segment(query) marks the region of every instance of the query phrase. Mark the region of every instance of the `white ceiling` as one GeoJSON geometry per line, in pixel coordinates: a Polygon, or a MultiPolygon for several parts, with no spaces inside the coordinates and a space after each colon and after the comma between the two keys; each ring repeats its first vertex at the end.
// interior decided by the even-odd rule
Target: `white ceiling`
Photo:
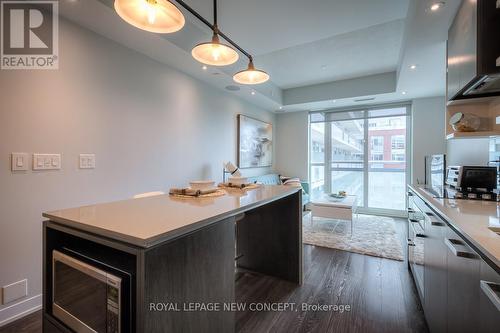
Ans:
{"type": "MultiPolygon", "coordinates": [[[[218,0],[218,20],[221,30],[254,55],[256,65],[270,73],[274,84],[283,89],[380,73],[396,70],[398,62],[405,19],[409,0],[274,0],[218,0]]],[[[211,0],[185,0],[188,4],[212,21],[213,12],[211,0]]]]}
{"type": "Polygon", "coordinates": [[[396,20],[370,27],[334,36],[267,54],[257,57],[258,65],[268,71],[276,85],[284,89],[365,76],[393,71],[397,69],[403,34],[404,20],[396,20]]]}
{"type": "MultiPolygon", "coordinates": [[[[256,56],[262,55],[342,34],[366,28],[390,21],[405,18],[408,6],[408,0],[218,0],[218,21],[221,29],[256,56]]],[[[184,0],[191,6],[211,21],[213,15],[212,0],[184,0]]]]}
{"type": "MultiPolygon", "coordinates": [[[[272,82],[252,87],[241,86],[241,91],[228,92],[266,109],[276,111],[280,105],[287,111],[307,110],[333,107],[330,99],[283,105],[282,93],[290,88],[307,89],[310,85],[397,71],[397,83],[392,93],[376,93],[357,97],[375,97],[374,103],[421,97],[444,95],[445,81],[445,45],[447,30],[461,0],[449,0],[439,12],[428,11],[432,0],[219,0],[219,23],[221,30],[255,56],[256,66],[270,72],[272,82]],[[409,64],[418,64],[417,70],[410,71],[409,64]]],[[[194,45],[209,38],[210,31],[190,14],[185,12],[186,26],[179,32],[168,35],[153,34],[136,29],[123,22],[112,9],[113,0],[62,0],[60,11],[62,15],[81,25],[159,61],[174,67],[221,89],[232,83],[232,74],[246,65],[244,59],[231,66],[203,71],[198,63],[191,58],[190,51],[194,45]],[[213,71],[221,74],[212,77],[213,71]]],[[[183,0],[212,22],[212,0],[183,0]]],[[[337,100],[334,105],[343,106],[355,104],[352,97],[337,100]]]]}

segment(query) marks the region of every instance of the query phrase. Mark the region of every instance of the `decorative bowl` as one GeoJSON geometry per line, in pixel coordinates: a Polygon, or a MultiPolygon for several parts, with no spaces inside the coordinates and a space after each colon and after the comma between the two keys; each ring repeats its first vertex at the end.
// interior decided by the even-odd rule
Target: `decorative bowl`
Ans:
{"type": "Polygon", "coordinates": [[[206,181],[191,181],[190,183],[190,187],[194,190],[201,190],[210,189],[214,187],[216,182],[208,180],[206,181]]]}
{"type": "Polygon", "coordinates": [[[229,177],[228,182],[235,185],[242,185],[247,184],[248,180],[248,178],[246,177],[229,177]]]}

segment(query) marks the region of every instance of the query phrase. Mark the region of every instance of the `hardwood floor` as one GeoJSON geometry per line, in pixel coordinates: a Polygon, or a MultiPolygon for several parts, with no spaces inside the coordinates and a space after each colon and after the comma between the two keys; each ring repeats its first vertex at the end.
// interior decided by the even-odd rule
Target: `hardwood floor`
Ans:
{"type": "MultiPolygon", "coordinates": [[[[286,302],[295,303],[299,308],[295,311],[246,311],[237,313],[237,332],[343,332],[424,332],[428,331],[413,281],[407,268],[407,263],[357,254],[348,252],[304,245],[305,268],[304,273],[304,284],[300,287],[282,280],[249,272],[244,273],[236,283],[236,297],[238,302],[245,302],[248,306],[253,303],[281,303],[286,302]],[[301,303],[327,305],[350,305],[351,310],[342,313],[330,311],[301,311],[301,303]]],[[[41,313],[40,311],[0,329],[0,333],[41,332],[41,313]]],[[[405,224],[403,220],[397,226],[401,241],[405,239],[405,224]]]]}
{"type": "Polygon", "coordinates": [[[42,332],[42,314],[41,310],[38,311],[5,326],[0,328],[0,333],[25,333],[23,332],[30,333],[37,333],[42,332]]]}
{"type": "MultiPolygon", "coordinates": [[[[305,245],[304,250],[305,269],[304,284],[299,288],[290,283],[270,277],[247,273],[237,282],[236,296],[238,301],[247,303],[256,302],[291,302],[299,305],[298,311],[278,312],[241,312],[237,314],[237,331],[244,332],[428,332],[423,313],[413,281],[405,262],[367,256],[348,252],[305,245]],[[312,304],[324,304],[351,305],[351,311],[342,313],[327,311],[301,311],[300,307],[301,303],[312,304]]],[[[406,222],[398,219],[397,228],[401,243],[406,240],[406,222]]]]}

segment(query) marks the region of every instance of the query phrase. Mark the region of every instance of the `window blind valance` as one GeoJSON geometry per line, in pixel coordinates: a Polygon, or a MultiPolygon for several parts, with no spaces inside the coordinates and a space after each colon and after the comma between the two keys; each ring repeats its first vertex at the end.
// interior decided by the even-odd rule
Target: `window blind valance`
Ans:
{"type": "Polygon", "coordinates": [[[379,106],[359,108],[326,110],[318,111],[310,111],[310,123],[317,123],[348,120],[365,119],[398,116],[403,116],[410,115],[410,108],[411,104],[407,103],[403,104],[395,104],[379,106]]]}

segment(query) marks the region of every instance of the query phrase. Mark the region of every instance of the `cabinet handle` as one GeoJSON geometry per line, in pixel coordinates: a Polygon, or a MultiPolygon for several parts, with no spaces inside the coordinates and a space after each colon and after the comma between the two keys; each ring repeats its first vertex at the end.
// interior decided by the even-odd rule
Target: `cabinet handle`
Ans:
{"type": "Polygon", "coordinates": [[[431,225],[434,226],[446,226],[444,223],[436,221],[431,221],[431,225]]]}
{"type": "Polygon", "coordinates": [[[413,213],[416,211],[414,209],[410,208],[409,207],[407,211],[409,212],[407,213],[413,213]]]}
{"type": "Polygon", "coordinates": [[[410,246],[414,247],[416,245],[414,243],[411,239],[407,239],[407,245],[410,246]]]}
{"type": "Polygon", "coordinates": [[[444,242],[452,253],[456,256],[458,257],[469,258],[475,258],[475,255],[469,252],[458,250],[455,245],[457,244],[460,245],[463,243],[460,240],[444,238],[444,242]]]}
{"type": "Polygon", "coordinates": [[[446,226],[446,224],[438,220],[436,220],[432,218],[430,218],[431,224],[433,226],[446,226]]]}
{"type": "Polygon", "coordinates": [[[482,280],[481,279],[480,284],[481,289],[483,292],[493,304],[500,313],[500,298],[495,291],[491,286],[495,286],[496,289],[500,289],[500,285],[495,283],[482,280]]]}
{"type": "Polygon", "coordinates": [[[425,238],[428,237],[424,234],[416,233],[415,236],[421,238],[425,238]]]}

